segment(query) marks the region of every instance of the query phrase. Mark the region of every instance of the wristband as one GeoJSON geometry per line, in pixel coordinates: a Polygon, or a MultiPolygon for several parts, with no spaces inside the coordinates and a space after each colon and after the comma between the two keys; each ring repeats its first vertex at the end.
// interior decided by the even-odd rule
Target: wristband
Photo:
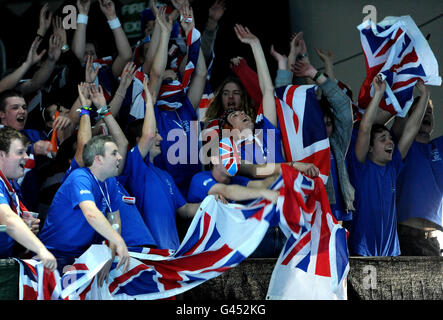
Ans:
{"type": "Polygon", "coordinates": [[[298,54],[296,58],[297,62],[298,61],[308,56],[308,54],[306,53],[302,54],[298,54]]]}
{"type": "Polygon", "coordinates": [[[82,108],[80,112],[80,117],[84,116],[82,115],[88,115],[89,117],[90,113],[89,110],[85,109],[82,108]]]}
{"type": "Polygon", "coordinates": [[[108,105],[107,107],[106,105],[102,107],[97,110],[97,112],[99,115],[103,115],[107,113],[109,110],[108,105]]]}
{"type": "Polygon", "coordinates": [[[92,109],[90,106],[86,105],[85,105],[81,107],[82,110],[91,111],[92,109]]]}
{"type": "Polygon", "coordinates": [[[108,116],[113,114],[111,113],[113,112],[108,111],[106,114],[102,115],[100,115],[101,119],[103,119],[108,116]]]}
{"type": "Polygon", "coordinates": [[[68,44],[64,44],[61,49],[63,53],[64,52],[65,52],[69,50],[69,45],[68,44]]]}
{"type": "Polygon", "coordinates": [[[88,16],[84,14],[78,14],[77,19],[77,24],[87,24],[88,22],[88,16]]]}
{"type": "Polygon", "coordinates": [[[112,20],[109,20],[107,21],[111,29],[116,29],[120,27],[121,27],[120,21],[119,21],[118,17],[112,20]]]}
{"type": "Polygon", "coordinates": [[[323,74],[322,72],[318,71],[313,78],[313,81],[316,82],[319,77],[323,74]]]}

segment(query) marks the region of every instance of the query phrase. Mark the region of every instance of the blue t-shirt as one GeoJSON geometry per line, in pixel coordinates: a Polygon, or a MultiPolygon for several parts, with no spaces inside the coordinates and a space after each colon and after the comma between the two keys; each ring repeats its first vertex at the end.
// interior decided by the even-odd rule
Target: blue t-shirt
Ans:
{"type": "Polygon", "coordinates": [[[150,231],[159,249],[171,249],[176,250],[179,246],[179,239],[176,224],[176,210],[186,204],[186,202],[171,176],[166,172],[154,166],[149,160],[149,153],[144,162],[137,145],[128,152],[123,175],[127,177],[126,188],[137,199],[136,204],[146,225],[150,231]]]}
{"type": "Polygon", "coordinates": [[[367,157],[364,164],[360,163],[355,156],[355,150],[350,148],[349,167],[350,179],[355,189],[355,210],[350,229],[349,247],[351,254],[355,254],[365,256],[395,256],[400,255],[400,250],[397,232],[396,203],[396,180],[403,165],[401,154],[395,146],[392,160],[384,166],[377,165],[367,157]]]}
{"type": "MultiPolygon", "coordinates": [[[[119,195],[122,199],[121,204],[119,208],[120,212],[121,228],[121,235],[127,246],[152,246],[156,244],[150,231],[144,222],[140,213],[135,204],[126,202],[123,198],[125,196],[131,196],[124,187],[125,180],[126,180],[124,176],[118,176],[117,179],[118,191],[119,195]]],[[[70,167],[66,172],[62,180],[62,184],[72,171],[80,167],[74,157],[70,167]]]]}
{"type": "Polygon", "coordinates": [[[121,197],[118,192],[117,182],[115,177],[109,178],[104,183],[96,179],[88,168],[79,168],[71,172],[71,173],[60,187],[56,194],[48,211],[47,216],[39,237],[48,249],[57,257],[78,257],[92,244],[96,243],[100,237],[87,221],[82,212],[79,206],[80,203],[87,200],[93,201],[101,212],[105,215],[110,212],[114,212],[119,209],[121,201],[121,197]]]}
{"type": "Polygon", "coordinates": [[[398,215],[398,221],[401,222],[411,218],[422,218],[432,222],[441,227],[442,223],[443,176],[443,136],[433,140],[429,144],[424,144],[414,141],[407,155],[404,160],[405,166],[398,178],[397,183],[398,197],[397,195],[398,215]]]}
{"type": "MultiPolygon", "coordinates": [[[[207,195],[212,186],[218,183],[213,176],[211,171],[203,171],[198,173],[192,178],[187,197],[189,203],[195,203],[202,202],[207,195]]],[[[240,176],[234,176],[229,184],[236,184],[240,185],[245,186],[249,183],[250,179],[246,177],[240,176]]]]}
{"type": "Polygon", "coordinates": [[[348,221],[352,220],[352,211],[346,212],[345,208],[342,194],[338,180],[338,175],[336,162],[333,154],[332,149],[330,153],[331,155],[331,175],[333,183],[335,195],[336,203],[334,204],[330,204],[331,212],[338,221],[348,221]]]}
{"type": "Polygon", "coordinates": [[[282,152],[282,136],[280,130],[272,125],[266,117],[263,117],[263,119],[255,125],[254,132],[257,136],[263,138],[256,138],[260,141],[255,141],[252,143],[242,143],[240,146],[240,151],[241,159],[253,164],[274,163],[279,163],[286,162],[282,152]],[[258,135],[258,130],[262,130],[262,135],[258,135]]]}
{"type": "MultiPolygon", "coordinates": [[[[0,258],[3,259],[7,258],[12,257],[13,253],[13,251],[14,239],[9,236],[6,232],[1,232],[0,235],[0,258]]],[[[6,205],[17,207],[18,205],[15,198],[11,198],[7,189],[4,183],[0,182],[0,204],[8,204],[6,205]]]]}
{"type": "Polygon", "coordinates": [[[199,158],[199,144],[197,115],[191,103],[183,92],[183,96],[180,102],[182,106],[174,111],[163,110],[158,107],[154,107],[158,132],[163,139],[160,145],[162,153],[153,160],[156,167],[166,171],[171,175],[182,194],[186,195],[190,180],[197,172],[201,171],[201,164],[199,158]]]}

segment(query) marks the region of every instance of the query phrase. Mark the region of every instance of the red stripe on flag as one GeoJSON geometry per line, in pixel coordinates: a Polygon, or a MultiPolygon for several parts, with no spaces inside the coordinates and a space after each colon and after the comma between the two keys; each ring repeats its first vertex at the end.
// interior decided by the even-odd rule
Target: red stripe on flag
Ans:
{"type": "Polygon", "coordinates": [[[147,270],[150,268],[143,264],[141,264],[125,273],[120,276],[115,278],[113,282],[109,285],[109,290],[111,294],[112,292],[116,290],[119,285],[127,281],[132,277],[136,275],[142,271],[147,270]]]}
{"type": "Polygon", "coordinates": [[[284,260],[283,259],[282,265],[287,265],[290,261],[305,245],[311,241],[311,231],[309,231],[297,244],[289,253],[284,260]]]}
{"type": "Polygon", "coordinates": [[[207,212],[205,212],[203,222],[203,233],[198,242],[187,252],[183,254],[183,256],[187,256],[193,254],[195,250],[199,247],[205,238],[208,233],[209,227],[211,221],[211,217],[209,216],[207,212]]]}

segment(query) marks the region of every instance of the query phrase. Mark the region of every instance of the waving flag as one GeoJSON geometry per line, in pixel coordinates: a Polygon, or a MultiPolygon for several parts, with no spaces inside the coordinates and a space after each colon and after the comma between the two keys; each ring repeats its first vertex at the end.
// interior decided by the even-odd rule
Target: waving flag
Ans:
{"type": "MultiPolygon", "coordinates": [[[[268,294],[270,298],[291,298],[291,293],[283,289],[294,282],[288,280],[287,276],[295,267],[309,275],[314,275],[321,278],[321,286],[305,288],[302,280],[299,287],[291,287],[291,291],[296,289],[298,297],[308,297],[317,292],[313,297],[337,296],[342,299],[347,298],[341,293],[348,266],[346,241],[341,228],[331,214],[323,184],[320,178],[313,179],[306,177],[290,166],[282,165],[283,175],[276,180],[271,188],[281,192],[276,205],[262,198],[252,201],[245,205],[233,204],[224,204],[215,200],[212,195],[205,198],[193,219],[185,237],[177,251],[142,248],[129,248],[131,257],[129,271],[123,274],[116,267],[118,256],[112,264],[108,283],[102,287],[97,286],[97,274],[101,267],[111,259],[109,249],[104,245],[93,245],[59,278],[56,271],[52,281],[41,273],[28,275],[21,273],[21,279],[33,279],[26,289],[30,298],[63,299],[95,299],[114,300],[137,299],[164,299],[184,292],[236,266],[253,253],[261,242],[272,220],[280,219],[280,226],[287,236],[288,240],[274,271],[268,294]],[[302,250],[294,249],[294,243],[297,248],[303,246],[302,250]],[[300,253],[305,255],[300,258],[304,262],[299,262],[300,253]],[[311,235],[305,236],[308,231],[311,235]]],[[[36,261],[28,260],[18,260],[22,266],[36,261]]]]}
{"type": "Polygon", "coordinates": [[[279,257],[271,277],[267,295],[267,299],[301,299],[305,300],[324,299],[347,299],[346,278],[349,269],[347,243],[347,231],[338,224],[331,212],[327,195],[321,179],[317,178],[313,179],[307,177],[294,170],[288,170],[288,166],[283,166],[284,189],[280,193],[285,195],[279,205],[278,212],[280,212],[280,227],[288,239],[279,257]]]}
{"type": "Polygon", "coordinates": [[[358,100],[359,107],[366,108],[370,102],[373,92],[371,85],[373,79],[377,74],[381,74],[387,83],[385,95],[380,104],[381,108],[401,117],[406,115],[413,101],[413,89],[418,79],[422,79],[426,85],[441,85],[441,79],[438,74],[438,63],[427,41],[410,16],[388,17],[376,25],[371,20],[367,20],[357,27],[360,32],[362,47],[365,57],[367,76],[361,88],[358,100]]]}
{"type": "Polygon", "coordinates": [[[296,161],[308,163],[312,163],[319,168],[322,180],[326,183],[329,175],[330,165],[330,147],[323,119],[323,114],[316,98],[315,91],[316,87],[312,85],[290,85],[275,89],[276,104],[276,108],[280,129],[282,134],[283,146],[285,153],[286,161],[296,161]]]}

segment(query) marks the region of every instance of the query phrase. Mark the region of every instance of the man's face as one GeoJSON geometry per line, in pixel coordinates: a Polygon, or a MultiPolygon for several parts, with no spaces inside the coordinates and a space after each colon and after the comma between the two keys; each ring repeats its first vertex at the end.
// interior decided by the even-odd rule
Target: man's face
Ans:
{"type": "Polygon", "coordinates": [[[95,60],[97,59],[97,55],[95,45],[91,43],[86,43],[85,48],[84,59],[85,63],[87,59],[87,56],[91,56],[93,60],[95,60]]]}
{"type": "Polygon", "coordinates": [[[432,133],[434,125],[434,119],[433,108],[431,104],[429,103],[428,105],[419,130],[420,133],[426,133],[430,135],[432,133]]]}
{"type": "Polygon", "coordinates": [[[106,142],[104,146],[105,148],[105,152],[103,157],[102,155],[102,168],[104,172],[105,172],[107,177],[110,177],[117,176],[119,171],[120,163],[122,159],[122,158],[118,151],[117,146],[115,143],[111,142],[106,142]]]}
{"type": "Polygon", "coordinates": [[[377,164],[381,165],[385,165],[392,160],[392,157],[394,149],[394,143],[390,134],[388,131],[384,130],[384,131],[376,133],[374,136],[373,146],[370,147],[369,152],[369,156],[371,160],[377,164]]]}
{"type": "Polygon", "coordinates": [[[241,89],[237,86],[237,84],[233,82],[228,82],[224,87],[221,94],[222,102],[222,103],[224,110],[234,109],[235,110],[240,110],[241,108],[242,93],[241,89]]]}
{"type": "Polygon", "coordinates": [[[238,129],[240,132],[246,129],[250,129],[253,130],[254,128],[254,124],[252,121],[250,116],[248,115],[243,111],[235,111],[233,112],[232,112],[228,115],[227,120],[231,125],[233,129],[238,129]]]}
{"type": "Polygon", "coordinates": [[[156,135],[154,139],[154,142],[151,147],[149,151],[152,156],[152,157],[156,157],[157,155],[161,154],[161,149],[160,144],[161,146],[161,141],[163,140],[157,130],[156,135]]]}
{"type": "Polygon", "coordinates": [[[18,179],[24,176],[24,168],[26,163],[29,158],[26,152],[26,147],[24,146],[22,141],[18,139],[14,139],[11,143],[8,154],[4,151],[0,151],[0,155],[2,162],[2,170],[6,177],[12,179],[18,179]]]}
{"type": "Polygon", "coordinates": [[[27,117],[27,107],[25,101],[22,97],[8,97],[5,102],[5,108],[4,112],[0,112],[0,116],[1,124],[8,126],[20,131],[24,129],[27,117]]]}

